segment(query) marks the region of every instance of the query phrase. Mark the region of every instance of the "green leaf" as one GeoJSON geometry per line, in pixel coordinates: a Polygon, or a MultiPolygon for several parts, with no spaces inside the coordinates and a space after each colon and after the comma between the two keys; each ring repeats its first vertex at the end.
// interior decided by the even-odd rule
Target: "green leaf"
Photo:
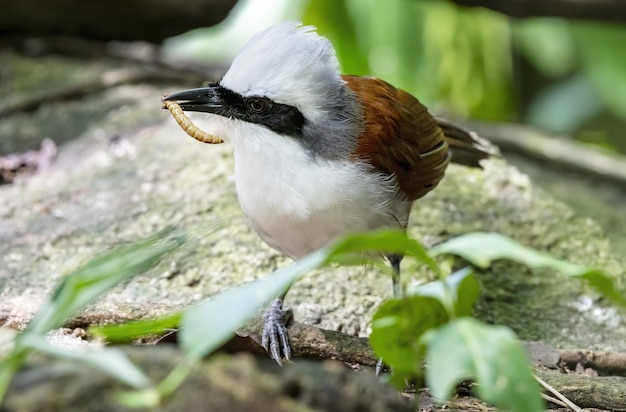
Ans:
{"type": "Polygon", "coordinates": [[[455,317],[470,316],[474,305],[480,294],[480,286],[474,275],[471,268],[466,267],[449,275],[444,281],[435,281],[420,285],[409,285],[406,292],[408,296],[428,296],[439,300],[443,306],[447,309],[450,317],[455,317]]]}
{"type": "Polygon", "coordinates": [[[599,98],[588,78],[581,73],[577,74],[544,89],[533,99],[526,115],[527,121],[548,131],[559,133],[573,133],[589,120],[595,116],[604,109],[604,105],[599,98]],[[573,101],[577,101],[576,106],[569,103],[573,101]]]}
{"type": "Polygon", "coordinates": [[[379,251],[391,253],[401,253],[415,258],[439,272],[439,267],[419,243],[407,237],[403,232],[385,230],[368,233],[359,233],[348,236],[331,245],[294,262],[293,265],[277,271],[267,277],[230,290],[185,311],[182,317],[179,338],[182,348],[193,357],[201,357],[221,346],[234,332],[242,324],[256,314],[273,299],[281,294],[301,275],[330,262],[343,261],[350,255],[371,251],[379,251]]]}
{"type": "Polygon", "coordinates": [[[528,361],[522,348],[514,333],[506,327],[486,325],[473,318],[459,318],[427,334],[423,339],[427,346],[426,357],[427,364],[426,373],[426,380],[433,396],[438,400],[443,401],[450,398],[456,385],[465,379],[473,379],[477,382],[476,391],[480,398],[500,408],[517,412],[544,412],[544,406],[540,396],[540,389],[531,372],[528,361]]]}
{"type": "MultiPolygon", "coordinates": [[[[120,404],[132,409],[157,409],[162,401],[163,396],[157,388],[149,388],[148,389],[129,391],[118,391],[115,398],[120,404]]],[[[188,376],[188,374],[184,377],[188,376]]]]}
{"type": "Polygon", "coordinates": [[[119,324],[113,324],[89,327],[89,333],[96,337],[101,337],[112,343],[126,343],[138,338],[148,335],[155,334],[161,334],[169,329],[178,328],[182,314],[178,312],[167,316],[154,319],[145,319],[119,324]]]}
{"type": "Polygon", "coordinates": [[[184,237],[172,235],[173,228],[167,228],[143,241],[113,250],[93,259],[85,265],[66,275],[59,283],[48,300],[29,323],[24,332],[16,337],[15,345],[6,362],[0,368],[0,402],[3,397],[10,381],[25,359],[30,349],[36,349],[48,353],[73,359],[93,358],[93,365],[105,370],[108,364],[120,369],[121,375],[113,370],[108,371],[123,381],[137,387],[145,386],[146,382],[134,365],[125,363],[123,359],[111,352],[106,355],[85,355],[72,351],[66,351],[53,347],[41,338],[47,332],[62,326],[65,322],[99,297],[117,285],[145,271],[166,254],[178,247],[184,242],[184,237]]]}
{"type": "Polygon", "coordinates": [[[574,69],[577,62],[576,49],[570,29],[570,22],[560,18],[535,18],[514,21],[514,35],[518,48],[528,60],[543,73],[549,76],[565,76],[574,69]]]}
{"type": "Polygon", "coordinates": [[[14,348],[9,353],[0,363],[0,405],[2,404],[2,400],[13,378],[27,357],[28,351],[24,348],[14,348]]]}
{"type": "MultiPolygon", "coordinates": [[[[199,358],[218,348],[230,337],[239,326],[253,316],[273,299],[283,293],[300,275],[330,262],[343,261],[353,255],[361,255],[365,252],[374,251],[405,254],[425,263],[439,273],[439,267],[418,242],[407,238],[405,234],[397,231],[381,231],[351,235],[330,246],[313,253],[297,261],[292,265],[273,273],[267,277],[230,290],[185,311],[182,315],[178,338],[182,348],[192,358],[199,358]]],[[[96,332],[105,334],[110,337],[125,339],[145,333],[159,332],[163,327],[169,327],[179,319],[176,314],[164,319],[134,322],[130,325],[99,327],[96,332]]],[[[445,309],[435,299],[418,297],[420,310],[420,315],[407,317],[421,322],[417,326],[418,336],[432,324],[439,324],[446,319],[445,309]]],[[[142,402],[143,395],[136,398],[129,394],[131,400],[142,402]]],[[[416,308],[409,303],[403,303],[402,307],[416,308]]],[[[153,399],[153,394],[147,392],[147,399],[153,399]]],[[[174,379],[173,387],[181,379],[174,379]]]]}
{"type": "Polygon", "coordinates": [[[193,367],[196,363],[196,359],[188,358],[183,358],[176,366],[158,385],[156,388],[152,387],[131,391],[118,391],[116,398],[121,404],[133,409],[137,409],[141,408],[152,409],[157,408],[163,399],[173,393],[187,378],[192,371],[193,367]]]}
{"type": "Polygon", "coordinates": [[[579,21],[571,25],[580,58],[582,69],[594,85],[598,93],[613,112],[626,119],[626,54],[618,51],[623,49],[626,39],[626,31],[623,26],[579,21]]]}
{"type": "Polygon", "coordinates": [[[376,251],[390,254],[395,253],[415,258],[419,262],[425,264],[439,276],[441,271],[439,266],[435,260],[431,257],[424,247],[415,240],[408,238],[404,232],[389,230],[379,230],[374,232],[356,233],[351,235],[335,243],[332,247],[329,261],[337,261],[342,255],[347,254],[359,253],[369,251],[376,251]]]}
{"type": "Polygon", "coordinates": [[[460,236],[449,240],[430,250],[433,255],[448,254],[453,254],[461,257],[476,266],[482,268],[488,268],[494,260],[507,259],[523,264],[531,268],[548,268],[562,273],[568,276],[582,278],[592,287],[605,296],[622,306],[626,306],[626,298],[622,292],[618,290],[615,281],[604,272],[598,269],[588,268],[559,260],[549,255],[524,246],[500,234],[476,232],[460,236]]]}
{"type": "Polygon", "coordinates": [[[162,257],[182,244],[184,240],[179,236],[170,236],[172,229],[166,229],[154,235],[143,241],[105,253],[67,275],[62,279],[47,302],[28,325],[25,332],[42,335],[51,330],[62,326],[68,319],[76,314],[100,296],[121,283],[145,271],[162,257]]]}
{"type": "Polygon", "coordinates": [[[266,277],[226,291],[209,300],[187,310],[183,313],[178,337],[183,350],[193,357],[201,357],[211,352],[219,347],[230,338],[238,327],[257,313],[259,309],[267,305],[270,301],[283,293],[299,276],[324,264],[332,252],[333,248],[324,248],[294,262],[291,266],[281,269],[266,277]]]}
{"type": "Polygon", "coordinates": [[[342,68],[342,72],[347,73],[361,75],[368,74],[368,61],[367,54],[362,48],[357,35],[354,18],[348,13],[346,0],[318,0],[309,2],[302,19],[307,24],[311,24],[316,26],[320,34],[326,36],[332,41],[342,68]]]}
{"type": "Polygon", "coordinates": [[[370,336],[370,343],[377,356],[382,357],[385,363],[392,368],[395,382],[403,382],[405,378],[410,378],[421,374],[422,363],[424,348],[419,339],[425,332],[446,322],[448,318],[446,311],[439,300],[428,296],[413,296],[402,299],[392,299],[383,303],[374,316],[372,322],[372,332],[370,336]]]}
{"type": "Polygon", "coordinates": [[[112,348],[100,348],[84,347],[68,349],[51,345],[45,338],[31,333],[27,333],[22,336],[21,343],[26,347],[53,356],[61,358],[67,361],[77,361],[83,363],[88,366],[95,368],[113,377],[118,380],[136,388],[147,388],[150,384],[150,380],[137,366],[130,361],[122,351],[112,348]]]}

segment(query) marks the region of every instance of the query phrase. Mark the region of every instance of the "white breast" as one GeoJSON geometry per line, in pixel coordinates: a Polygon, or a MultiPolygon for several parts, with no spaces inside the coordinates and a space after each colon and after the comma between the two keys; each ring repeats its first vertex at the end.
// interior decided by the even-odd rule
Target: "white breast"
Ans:
{"type": "Polygon", "coordinates": [[[385,227],[402,228],[406,226],[411,202],[397,199],[394,195],[396,188],[390,180],[379,174],[368,172],[367,165],[346,161],[333,161],[312,158],[295,139],[277,135],[260,126],[238,122],[237,133],[230,133],[235,149],[235,170],[236,186],[240,204],[252,227],[265,242],[282,253],[292,258],[298,258],[324,246],[341,236],[350,232],[385,227]]]}

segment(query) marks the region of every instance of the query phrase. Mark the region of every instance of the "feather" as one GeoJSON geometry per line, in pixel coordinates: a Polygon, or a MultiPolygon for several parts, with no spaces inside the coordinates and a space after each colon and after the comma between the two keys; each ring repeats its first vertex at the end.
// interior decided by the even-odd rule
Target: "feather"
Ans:
{"type": "Polygon", "coordinates": [[[451,161],[474,167],[480,167],[479,161],[490,155],[472,134],[444,121],[436,120],[419,100],[408,93],[376,78],[343,75],[343,79],[351,90],[359,97],[365,114],[363,130],[353,152],[353,158],[369,162],[375,170],[395,177],[401,195],[411,200],[419,199],[435,188],[444,175],[447,167],[451,161]]]}

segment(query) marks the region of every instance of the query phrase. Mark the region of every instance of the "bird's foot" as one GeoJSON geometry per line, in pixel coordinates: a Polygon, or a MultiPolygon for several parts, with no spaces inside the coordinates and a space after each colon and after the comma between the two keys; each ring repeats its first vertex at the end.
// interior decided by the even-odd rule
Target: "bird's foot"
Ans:
{"type": "Polygon", "coordinates": [[[388,370],[387,364],[386,366],[384,363],[383,358],[378,358],[378,359],[375,366],[375,374],[377,377],[382,375],[382,374],[388,370]]]}
{"type": "Polygon", "coordinates": [[[293,313],[290,307],[284,308],[282,299],[277,298],[268,308],[264,316],[264,323],[262,335],[262,345],[271,357],[281,366],[283,365],[283,358],[289,360],[291,356],[291,350],[288,339],[288,333],[287,326],[293,318],[293,313]]]}

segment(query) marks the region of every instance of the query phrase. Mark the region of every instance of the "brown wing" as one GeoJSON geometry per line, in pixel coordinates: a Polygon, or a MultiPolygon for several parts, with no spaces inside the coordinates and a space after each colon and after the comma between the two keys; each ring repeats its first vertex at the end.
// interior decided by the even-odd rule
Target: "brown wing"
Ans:
{"type": "Polygon", "coordinates": [[[355,149],[354,156],[360,159],[366,159],[374,168],[383,173],[395,176],[401,191],[411,200],[419,199],[433,189],[443,177],[446,168],[451,158],[448,144],[442,131],[435,120],[418,100],[409,94],[379,79],[354,76],[342,76],[348,85],[361,99],[365,116],[364,132],[355,149]]]}
{"type": "Polygon", "coordinates": [[[482,168],[480,161],[488,158],[494,154],[487,141],[476,134],[448,122],[442,119],[436,119],[439,127],[443,133],[452,153],[452,162],[470,167],[482,168]]]}

